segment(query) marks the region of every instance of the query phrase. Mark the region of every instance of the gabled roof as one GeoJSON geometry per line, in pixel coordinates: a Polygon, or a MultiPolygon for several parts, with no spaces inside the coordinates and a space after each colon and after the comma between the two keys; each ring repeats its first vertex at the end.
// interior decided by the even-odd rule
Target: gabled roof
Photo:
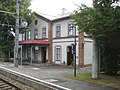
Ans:
{"type": "Polygon", "coordinates": [[[47,22],[51,22],[51,20],[47,18],[42,15],[38,14],[39,13],[34,12],[35,16],[37,16],[37,17],[42,19],[43,20],[47,22]]]}
{"type": "Polygon", "coordinates": [[[70,13],[64,14],[65,15],[54,16],[54,17],[43,14],[42,13],[34,12],[35,15],[45,21],[50,22],[61,21],[59,20],[69,19],[70,17],[70,13]]]}

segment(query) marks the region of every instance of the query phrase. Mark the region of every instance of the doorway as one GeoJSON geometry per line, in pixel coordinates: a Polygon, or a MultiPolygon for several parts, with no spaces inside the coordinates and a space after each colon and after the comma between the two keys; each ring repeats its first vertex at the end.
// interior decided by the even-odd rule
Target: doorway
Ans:
{"type": "Polygon", "coordinates": [[[69,46],[67,48],[67,66],[73,65],[73,59],[72,48],[73,47],[69,46]]]}
{"type": "Polygon", "coordinates": [[[42,47],[42,63],[46,63],[46,47],[42,47]]]}

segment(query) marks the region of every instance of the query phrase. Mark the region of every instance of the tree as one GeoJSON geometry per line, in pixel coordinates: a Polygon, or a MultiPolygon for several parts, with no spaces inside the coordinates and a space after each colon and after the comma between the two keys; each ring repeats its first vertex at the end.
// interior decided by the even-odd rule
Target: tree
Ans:
{"type": "MultiPolygon", "coordinates": [[[[111,41],[107,39],[110,38],[112,39],[112,36],[116,34],[113,32],[118,32],[120,29],[119,24],[120,26],[120,7],[116,5],[113,4],[116,3],[120,0],[94,0],[93,3],[93,7],[88,7],[84,5],[83,4],[77,12],[76,10],[72,16],[73,19],[76,23],[81,31],[81,32],[85,32],[89,35],[93,37],[94,43],[94,49],[93,62],[94,62],[93,66],[93,70],[92,74],[93,78],[97,78],[98,76],[98,69],[99,65],[98,63],[99,61],[98,57],[100,53],[98,53],[99,47],[100,49],[102,45],[105,48],[101,50],[103,51],[101,57],[104,53],[108,53],[111,47],[112,50],[114,48],[110,46],[110,48],[108,47],[111,41]],[[106,48],[108,49],[105,49],[106,48]]],[[[100,59],[104,59],[106,58],[106,60],[104,60],[104,62],[107,61],[109,62],[114,60],[109,58],[111,54],[109,52],[109,56],[104,56],[100,59]]],[[[113,63],[107,63],[105,66],[111,65],[112,66],[113,63]]],[[[106,70],[109,68],[111,67],[108,67],[107,66],[106,70]]],[[[109,69],[108,71],[110,71],[112,73],[109,69]]],[[[116,65],[118,65],[117,63],[116,65]]]]}
{"type": "MultiPolygon", "coordinates": [[[[15,17],[16,7],[16,0],[0,0],[0,10],[8,12],[12,12],[10,13],[4,13],[0,12],[0,51],[2,51],[5,55],[5,57],[3,57],[8,59],[9,57],[8,58],[9,54],[9,50],[10,52],[13,48],[14,44],[14,37],[11,33],[11,28],[13,28],[14,33],[15,31],[15,25],[14,27],[15,23],[15,21],[16,15],[15,17]],[[13,13],[15,14],[10,14],[13,13]]],[[[33,18],[33,13],[30,12],[32,11],[28,9],[31,0],[27,0],[25,1],[21,0],[20,5],[20,22],[23,20],[27,21],[29,24],[32,20],[33,18]]]]}
{"type": "Polygon", "coordinates": [[[96,0],[94,3],[94,7],[100,12],[103,18],[103,22],[104,24],[102,26],[102,31],[104,31],[104,36],[99,38],[99,47],[101,50],[101,71],[106,73],[107,74],[112,75],[116,75],[117,73],[120,69],[120,61],[119,57],[120,53],[120,47],[117,45],[120,44],[120,41],[118,40],[120,37],[119,32],[120,34],[120,26],[119,28],[120,20],[120,15],[119,17],[120,11],[120,6],[118,5],[113,5],[119,2],[119,0],[96,0]],[[103,45],[100,45],[101,44],[103,45]]]}
{"type": "Polygon", "coordinates": [[[92,61],[93,65],[91,66],[93,66],[92,71],[93,69],[92,76],[93,78],[97,78],[98,76],[98,50],[97,46],[98,48],[97,43],[98,42],[97,38],[102,35],[100,29],[99,25],[102,25],[102,22],[99,22],[99,19],[103,18],[102,17],[101,15],[96,9],[87,7],[84,5],[82,5],[82,8],[81,6],[79,11],[75,11],[75,13],[76,14],[72,15],[73,20],[75,21],[79,28],[80,31],[81,29],[81,32],[85,32],[89,35],[93,37],[93,61],[92,59],[93,63],[92,61]]]}

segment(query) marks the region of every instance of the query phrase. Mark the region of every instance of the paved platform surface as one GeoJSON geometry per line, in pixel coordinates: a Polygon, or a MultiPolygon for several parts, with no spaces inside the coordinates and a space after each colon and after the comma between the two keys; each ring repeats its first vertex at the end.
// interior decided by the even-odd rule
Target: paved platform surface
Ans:
{"type": "MultiPolygon", "coordinates": [[[[18,67],[14,67],[13,64],[8,63],[6,64],[0,64],[0,66],[4,67],[8,69],[13,70],[20,73],[31,76],[35,78],[47,81],[61,86],[69,88],[72,90],[118,90],[113,88],[100,85],[93,84],[87,83],[80,81],[71,79],[64,77],[64,76],[68,74],[72,74],[73,72],[73,68],[69,67],[56,65],[46,64],[37,64],[27,65],[23,65],[18,67]]],[[[87,67],[85,68],[79,68],[77,69],[77,73],[87,72],[91,72],[91,67],[87,67]]]]}

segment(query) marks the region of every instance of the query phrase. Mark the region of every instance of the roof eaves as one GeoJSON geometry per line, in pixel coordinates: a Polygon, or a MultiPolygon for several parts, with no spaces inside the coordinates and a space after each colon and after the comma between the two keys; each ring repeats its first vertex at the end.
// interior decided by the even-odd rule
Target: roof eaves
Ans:
{"type": "Polygon", "coordinates": [[[42,19],[43,20],[48,21],[46,22],[51,22],[51,20],[35,12],[34,13],[37,17],[42,19]]]}
{"type": "Polygon", "coordinates": [[[70,17],[70,15],[66,15],[68,16],[61,16],[56,18],[51,21],[54,22],[62,20],[69,19],[70,17]]]}

